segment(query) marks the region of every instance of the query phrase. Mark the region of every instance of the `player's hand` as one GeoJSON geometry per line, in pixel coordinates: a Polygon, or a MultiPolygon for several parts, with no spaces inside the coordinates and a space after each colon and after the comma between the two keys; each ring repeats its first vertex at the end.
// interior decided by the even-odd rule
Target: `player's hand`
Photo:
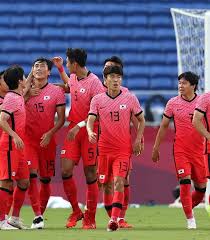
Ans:
{"type": "Polygon", "coordinates": [[[97,134],[94,132],[88,132],[89,143],[90,142],[93,144],[97,142],[97,134]]]}
{"type": "Polygon", "coordinates": [[[40,94],[41,90],[41,89],[36,87],[32,87],[29,91],[30,96],[38,96],[40,94]]]}
{"type": "Polygon", "coordinates": [[[13,138],[13,139],[15,146],[18,150],[22,150],[24,147],[24,143],[22,139],[17,135],[14,137],[13,138]]]}
{"type": "Polygon", "coordinates": [[[69,130],[67,135],[67,139],[70,141],[74,140],[80,129],[81,128],[77,125],[76,125],[71,129],[69,130]]]}
{"type": "Polygon", "coordinates": [[[159,149],[153,148],[152,153],[152,161],[156,163],[159,161],[159,156],[160,152],[159,154],[159,149]]]}
{"type": "Polygon", "coordinates": [[[59,56],[55,57],[54,57],[51,59],[54,64],[57,68],[61,68],[63,65],[63,58],[59,56]]]}
{"type": "Polygon", "coordinates": [[[142,150],[142,142],[138,140],[136,140],[133,146],[133,153],[135,156],[139,156],[142,152],[143,148],[142,150]]]}
{"type": "Polygon", "coordinates": [[[46,132],[48,133],[43,134],[41,138],[40,146],[43,147],[47,147],[47,146],[50,142],[52,137],[52,133],[50,132],[46,132]]]}

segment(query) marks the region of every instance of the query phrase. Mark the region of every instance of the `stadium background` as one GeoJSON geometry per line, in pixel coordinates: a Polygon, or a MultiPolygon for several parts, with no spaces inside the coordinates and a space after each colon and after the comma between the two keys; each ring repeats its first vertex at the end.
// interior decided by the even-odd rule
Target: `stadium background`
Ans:
{"type": "MultiPolygon", "coordinates": [[[[210,0],[190,1],[167,1],[162,0],[158,1],[153,0],[141,1],[92,1],[88,0],[76,1],[46,1],[22,0],[16,1],[0,1],[0,67],[1,71],[12,64],[19,64],[23,66],[27,74],[30,70],[32,61],[41,56],[50,57],[61,55],[65,60],[65,50],[69,47],[81,47],[87,50],[88,54],[87,67],[102,79],[101,73],[104,59],[113,55],[118,55],[123,59],[125,76],[123,84],[135,93],[141,102],[145,111],[148,126],[145,131],[145,150],[142,156],[138,158],[133,158],[133,172],[131,178],[132,197],[131,202],[138,203],[152,204],[156,203],[161,204],[172,202],[173,198],[171,192],[177,183],[174,171],[172,151],[173,131],[169,131],[161,149],[161,161],[159,165],[151,163],[151,150],[164,105],[169,98],[177,93],[177,62],[175,38],[172,20],[170,13],[170,7],[189,8],[208,8],[210,0]]],[[[61,180],[59,159],[57,159],[57,171],[54,181],[53,195],[64,195],[61,180]]],[[[79,202],[84,202],[84,181],[81,164],[76,171],[76,176],[79,187],[79,202]]],[[[59,152],[65,132],[64,128],[57,135],[59,152]]],[[[50,82],[59,82],[59,76],[54,68],[50,77],[50,82]]]]}

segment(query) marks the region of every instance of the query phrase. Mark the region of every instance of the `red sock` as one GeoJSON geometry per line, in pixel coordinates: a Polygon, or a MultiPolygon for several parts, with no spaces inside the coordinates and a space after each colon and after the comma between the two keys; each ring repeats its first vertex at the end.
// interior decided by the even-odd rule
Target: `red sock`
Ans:
{"type": "Polygon", "coordinates": [[[6,210],[7,206],[7,202],[9,198],[9,196],[10,190],[0,187],[0,197],[1,201],[0,208],[0,221],[6,220],[5,219],[6,210]]]}
{"type": "Polygon", "coordinates": [[[49,198],[51,194],[51,187],[50,183],[43,183],[41,180],[40,195],[40,204],[41,214],[42,216],[46,208],[49,198]]]}
{"type": "Polygon", "coordinates": [[[37,216],[41,215],[40,205],[39,192],[37,184],[37,177],[32,177],[34,178],[30,178],[30,185],[28,190],[28,194],[30,198],[32,208],[34,212],[35,216],[37,216]]]}
{"type": "MultiPolygon", "coordinates": [[[[189,219],[193,217],[192,210],[192,201],[191,188],[191,184],[189,183],[183,183],[185,184],[180,184],[180,198],[183,208],[185,214],[187,219],[189,219]]],[[[189,179],[185,179],[183,180],[187,180],[189,179]]]]}
{"type": "Polygon", "coordinates": [[[120,213],[120,218],[124,218],[125,216],[125,214],[127,210],[129,202],[130,196],[130,187],[129,185],[125,185],[124,188],[124,199],[122,209],[120,213]]]}
{"type": "Polygon", "coordinates": [[[9,197],[7,202],[6,215],[9,215],[12,205],[13,201],[13,192],[12,190],[10,194],[9,192],[9,197]]]}
{"type": "Polygon", "coordinates": [[[98,187],[97,180],[93,181],[92,183],[88,183],[87,185],[86,198],[86,204],[88,212],[91,213],[92,218],[95,219],[96,210],[97,206],[99,190],[98,187]]]}
{"type": "Polygon", "coordinates": [[[113,194],[112,193],[106,194],[104,191],[103,196],[103,198],[105,209],[109,217],[111,217],[112,209],[113,194]]]}
{"type": "Polygon", "coordinates": [[[122,205],[124,197],[124,192],[120,192],[116,191],[114,193],[112,207],[112,213],[111,218],[117,220],[120,215],[120,213],[122,209],[122,205]]]}
{"type": "Polygon", "coordinates": [[[26,190],[28,189],[22,189],[17,186],[16,186],[14,191],[13,198],[13,207],[12,216],[19,217],[20,211],[21,208],[24,202],[25,198],[26,190]]]}
{"type": "Polygon", "coordinates": [[[78,205],[77,194],[77,190],[74,179],[72,176],[68,178],[63,178],[63,185],[65,193],[66,194],[67,198],[71,204],[72,208],[74,212],[76,211],[80,211],[80,209],[78,205]]]}
{"type": "Polygon", "coordinates": [[[202,203],[202,201],[204,197],[206,188],[202,189],[194,189],[196,190],[192,192],[192,208],[193,208],[199,204],[201,201],[202,203]]]}

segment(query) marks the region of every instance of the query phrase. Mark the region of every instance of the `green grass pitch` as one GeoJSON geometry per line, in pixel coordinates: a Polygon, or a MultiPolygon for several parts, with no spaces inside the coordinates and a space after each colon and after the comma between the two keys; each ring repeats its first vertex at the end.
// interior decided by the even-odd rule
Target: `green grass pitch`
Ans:
{"type": "MultiPolygon", "coordinates": [[[[69,213],[69,209],[47,209],[45,216],[46,220],[45,221],[46,228],[42,230],[24,230],[7,231],[0,230],[0,240],[68,240],[135,240],[210,240],[210,220],[205,209],[195,209],[195,215],[197,222],[197,230],[186,230],[186,222],[183,214],[182,209],[171,209],[166,206],[143,207],[143,206],[137,209],[128,209],[127,216],[128,221],[135,226],[132,230],[121,230],[114,232],[107,232],[106,228],[108,220],[104,209],[99,209],[97,213],[97,230],[81,230],[81,222],[79,222],[77,227],[73,229],[66,229],[64,226],[69,213]]],[[[32,211],[30,207],[23,207],[21,216],[24,220],[24,223],[28,226],[30,226],[33,216],[32,211]]]]}

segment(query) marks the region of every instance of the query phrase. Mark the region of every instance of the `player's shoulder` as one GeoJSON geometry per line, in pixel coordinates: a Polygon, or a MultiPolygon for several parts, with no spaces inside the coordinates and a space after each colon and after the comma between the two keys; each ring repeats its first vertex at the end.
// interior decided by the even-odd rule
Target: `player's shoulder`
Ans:
{"type": "Polygon", "coordinates": [[[168,104],[172,104],[176,103],[181,100],[181,98],[178,94],[178,96],[175,96],[169,99],[167,103],[168,104]]]}
{"type": "Polygon", "coordinates": [[[90,73],[88,76],[89,78],[92,82],[100,82],[102,86],[102,83],[98,76],[95,74],[91,72],[90,73]]]}
{"type": "Polygon", "coordinates": [[[122,86],[120,87],[121,91],[127,93],[125,92],[129,92],[129,89],[126,87],[122,86]]]}
{"type": "Polygon", "coordinates": [[[107,96],[106,92],[102,92],[104,93],[100,93],[94,96],[94,97],[92,98],[96,100],[101,99],[107,96]]]}
{"type": "Polygon", "coordinates": [[[55,92],[54,91],[60,92],[64,92],[62,88],[51,83],[48,83],[48,87],[51,91],[55,92]]]}

